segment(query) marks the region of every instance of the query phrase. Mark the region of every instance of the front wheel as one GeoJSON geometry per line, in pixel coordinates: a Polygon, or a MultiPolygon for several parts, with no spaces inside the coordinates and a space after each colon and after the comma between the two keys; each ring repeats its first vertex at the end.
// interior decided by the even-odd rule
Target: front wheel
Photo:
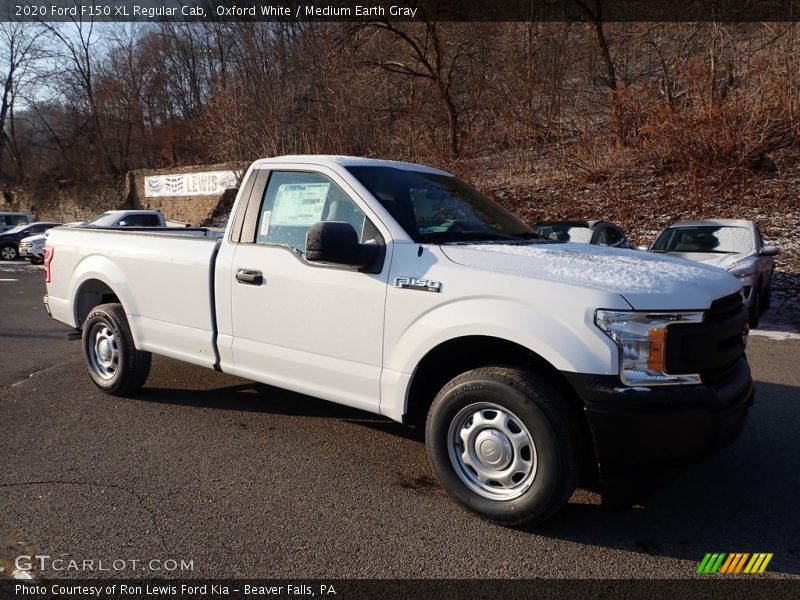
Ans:
{"type": "Polygon", "coordinates": [[[136,349],[123,307],[119,304],[103,304],[93,308],[84,323],[82,336],[84,355],[90,376],[96,385],[103,391],[110,394],[124,396],[141,388],[147,380],[151,364],[151,354],[136,349]]]}
{"type": "Polygon", "coordinates": [[[770,273],[768,277],[766,290],[761,301],[761,309],[765,310],[769,309],[771,305],[771,301],[772,285],[771,286],[772,278],[772,273],[770,273]]]}
{"type": "Polygon", "coordinates": [[[759,318],[761,311],[761,303],[760,282],[756,282],[753,288],[752,294],[753,294],[752,300],[748,312],[748,323],[750,328],[756,328],[759,323],[759,318]]]}
{"type": "Polygon", "coordinates": [[[453,379],[439,392],[430,409],[426,427],[426,440],[430,462],[443,487],[457,502],[487,519],[508,525],[534,524],[543,522],[562,507],[576,487],[580,471],[581,441],[580,430],[575,417],[563,397],[544,379],[518,369],[498,367],[487,367],[469,371],[453,379]]]}

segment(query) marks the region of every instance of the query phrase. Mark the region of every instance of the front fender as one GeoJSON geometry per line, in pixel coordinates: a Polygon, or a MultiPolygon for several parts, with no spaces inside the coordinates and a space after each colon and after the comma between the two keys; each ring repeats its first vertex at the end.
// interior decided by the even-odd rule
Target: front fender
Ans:
{"type": "Polygon", "coordinates": [[[520,345],[534,352],[558,370],[583,373],[614,374],[617,369],[617,348],[593,324],[594,310],[588,308],[565,319],[565,315],[502,298],[486,297],[474,297],[436,306],[411,323],[387,349],[385,367],[409,375],[427,354],[440,344],[463,336],[486,336],[503,339],[520,345]]]}

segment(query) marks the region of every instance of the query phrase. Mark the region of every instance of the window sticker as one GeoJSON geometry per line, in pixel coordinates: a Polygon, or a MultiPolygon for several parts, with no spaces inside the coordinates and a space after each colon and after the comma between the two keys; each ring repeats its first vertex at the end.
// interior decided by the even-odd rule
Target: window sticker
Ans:
{"type": "Polygon", "coordinates": [[[267,236],[271,218],[271,211],[265,211],[262,216],[262,220],[260,230],[260,236],[267,236]]]}
{"type": "Polygon", "coordinates": [[[308,227],[320,221],[330,186],[329,182],[323,183],[291,184],[281,184],[276,193],[274,204],[267,224],[275,226],[303,226],[308,227]]]}

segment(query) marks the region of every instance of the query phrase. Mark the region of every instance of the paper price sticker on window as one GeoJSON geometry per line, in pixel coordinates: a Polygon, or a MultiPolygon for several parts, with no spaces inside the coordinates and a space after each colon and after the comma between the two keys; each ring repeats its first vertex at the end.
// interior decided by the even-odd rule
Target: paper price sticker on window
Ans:
{"type": "Polygon", "coordinates": [[[303,226],[308,227],[320,221],[329,189],[331,183],[291,184],[280,185],[277,191],[270,220],[270,226],[303,226]]]}

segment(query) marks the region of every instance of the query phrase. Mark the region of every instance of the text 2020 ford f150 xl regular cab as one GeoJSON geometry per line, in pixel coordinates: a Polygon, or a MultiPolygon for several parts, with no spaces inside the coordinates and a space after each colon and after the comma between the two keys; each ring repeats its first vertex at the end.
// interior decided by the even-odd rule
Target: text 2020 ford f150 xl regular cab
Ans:
{"type": "Polygon", "coordinates": [[[430,462],[443,487],[462,505],[490,519],[506,523],[541,522],[563,506],[582,476],[593,473],[603,489],[633,474],[701,458],[738,435],[754,394],[745,354],[747,319],[736,278],[714,267],[633,251],[543,240],[512,215],[446,172],[412,164],[344,157],[304,156],[258,160],[246,173],[224,235],[200,229],[149,230],[72,228],[52,230],[46,249],[47,305],[52,317],[80,331],[89,374],[100,389],[113,394],[130,394],[146,383],[152,352],[387,416],[396,421],[424,425],[430,462]]]}

